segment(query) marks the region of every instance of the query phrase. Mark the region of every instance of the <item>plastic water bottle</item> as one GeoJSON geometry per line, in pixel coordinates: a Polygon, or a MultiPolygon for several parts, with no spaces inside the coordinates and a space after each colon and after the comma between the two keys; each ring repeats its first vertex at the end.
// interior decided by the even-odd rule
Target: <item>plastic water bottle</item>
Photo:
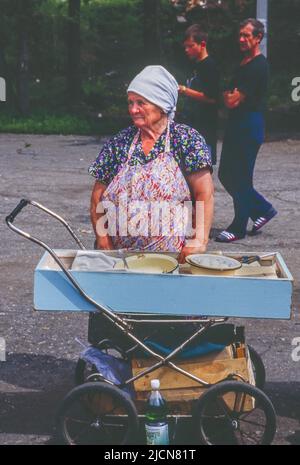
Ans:
{"type": "Polygon", "coordinates": [[[147,408],[145,413],[146,423],[145,421],[146,436],[146,440],[148,445],[169,445],[169,435],[167,417],[167,403],[163,398],[159,390],[160,386],[160,381],[157,379],[152,379],[151,382],[151,393],[147,403],[147,408]]]}

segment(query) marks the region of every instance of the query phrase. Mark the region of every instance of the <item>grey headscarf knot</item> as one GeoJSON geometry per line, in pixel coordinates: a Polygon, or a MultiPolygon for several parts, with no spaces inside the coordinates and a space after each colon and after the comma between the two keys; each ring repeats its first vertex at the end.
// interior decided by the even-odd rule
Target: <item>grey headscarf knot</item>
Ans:
{"type": "Polygon", "coordinates": [[[157,65],[148,66],[141,71],[131,82],[128,87],[127,92],[133,92],[140,95],[159,107],[166,113],[171,121],[174,119],[178,95],[178,84],[174,76],[167,71],[164,67],[157,65]]]}

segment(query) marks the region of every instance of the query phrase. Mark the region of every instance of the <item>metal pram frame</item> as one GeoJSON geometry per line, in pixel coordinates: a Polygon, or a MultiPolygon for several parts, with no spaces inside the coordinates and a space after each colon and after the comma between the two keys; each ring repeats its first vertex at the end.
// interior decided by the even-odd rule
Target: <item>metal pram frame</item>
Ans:
{"type": "MultiPolygon", "coordinates": [[[[137,315],[116,313],[108,306],[100,304],[89,296],[82,288],[53,249],[41,240],[17,227],[13,223],[17,215],[28,205],[36,207],[59,221],[66,228],[81,250],[87,250],[71,227],[63,218],[39,203],[28,199],[22,199],[12,212],[6,218],[6,223],[11,230],[25,238],[39,245],[49,253],[78,292],[108,321],[134,344],[125,352],[127,358],[138,348],[153,358],[155,363],[117,385],[95,370],[81,381],[85,383],[74,388],[63,401],[58,413],[58,431],[66,444],[86,443],[125,444],[135,442],[138,433],[139,417],[134,402],[124,390],[136,381],[162,367],[168,367],[198,383],[207,389],[198,400],[193,416],[196,422],[199,442],[206,444],[218,444],[224,440],[224,433],[218,436],[214,432],[216,426],[228,429],[229,443],[242,444],[247,442],[259,444],[268,444],[272,442],[276,429],[276,420],[274,408],[270,400],[257,386],[262,387],[262,380],[256,382],[256,386],[251,385],[240,373],[233,373],[219,383],[212,384],[182,368],[173,361],[191,342],[204,335],[213,325],[227,321],[228,317],[213,318],[209,317],[189,318],[171,317],[150,315],[141,313],[137,315]],[[178,325],[194,323],[197,329],[167,355],[163,356],[148,346],[143,339],[139,338],[134,332],[139,325],[178,325]],[[241,429],[243,419],[251,416],[256,409],[264,419],[264,425],[260,425],[263,429],[258,436],[258,424],[252,420],[256,430],[252,438],[248,432],[244,434],[241,429]],[[82,410],[83,420],[76,420],[73,426],[68,425],[73,409],[82,410]],[[251,396],[253,409],[244,407],[251,396]],[[77,432],[84,422],[84,438],[77,432]],[[216,423],[212,425],[207,423],[207,416],[216,423]],[[226,400],[233,392],[234,402],[226,400]],[[91,417],[86,421],[87,412],[91,417]]],[[[264,376],[263,365],[257,353],[252,348],[251,359],[258,377],[258,370],[264,376]]],[[[115,350],[116,344],[112,342],[109,348],[115,350]]],[[[79,367],[83,374],[82,359],[79,367]]]]}

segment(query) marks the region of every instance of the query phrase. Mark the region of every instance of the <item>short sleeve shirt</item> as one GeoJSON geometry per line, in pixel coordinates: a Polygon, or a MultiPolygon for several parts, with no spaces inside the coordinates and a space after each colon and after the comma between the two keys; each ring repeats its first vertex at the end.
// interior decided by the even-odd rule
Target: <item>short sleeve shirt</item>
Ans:
{"type": "Polygon", "coordinates": [[[261,53],[245,65],[240,66],[236,71],[235,75],[231,84],[232,89],[236,88],[246,95],[245,101],[233,112],[239,111],[262,112],[265,110],[267,97],[269,74],[269,67],[266,59],[261,53]]]}
{"type": "MultiPolygon", "coordinates": [[[[170,150],[185,176],[206,168],[212,172],[212,166],[210,153],[203,137],[194,129],[184,124],[180,124],[173,122],[170,125],[170,150]]],[[[129,150],[137,130],[136,126],[131,126],[121,131],[104,145],[96,159],[89,168],[89,173],[96,178],[96,180],[108,186],[124,164],[127,162],[129,150]]],[[[143,151],[140,137],[131,157],[129,163],[133,165],[145,164],[156,159],[158,155],[164,151],[166,138],[166,129],[155,143],[151,151],[146,156],[143,151]]]]}
{"type": "MultiPolygon", "coordinates": [[[[203,92],[208,97],[218,101],[219,97],[219,72],[215,61],[209,56],[203,60],[193,64],[193,75],[187,82],[188,87],[199,92],[203,92]]],[[[201,102],[197,100],[186,97],[185,100],[185,110],[186,114],[197,128],[202,135],[201,128],[205,133],[207,132],[216,131],[217,123],[217,104],[214,105],[201,102]]]]}

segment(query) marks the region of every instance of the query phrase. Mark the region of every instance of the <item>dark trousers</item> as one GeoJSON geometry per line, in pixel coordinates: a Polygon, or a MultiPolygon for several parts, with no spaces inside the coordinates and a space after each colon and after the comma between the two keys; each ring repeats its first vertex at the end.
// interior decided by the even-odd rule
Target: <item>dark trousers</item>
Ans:
{"type": "Polygon", "coordinates": [[[223,186],[233,199],[235,215],[233,221],[226,229],[231,232],[243,237],[246,233],[247,224],[250,217],[254,221],[259,217],[264,215],[269,211],[272,206],[265,198],[254,189],[253,184],[253,176],[256,158],[264,137],[264,122],[262,113],[252,112],[246,113],[238,113],[230,115],[225,133],[221,156],[219,171],[219,178],[223,186]]]}

